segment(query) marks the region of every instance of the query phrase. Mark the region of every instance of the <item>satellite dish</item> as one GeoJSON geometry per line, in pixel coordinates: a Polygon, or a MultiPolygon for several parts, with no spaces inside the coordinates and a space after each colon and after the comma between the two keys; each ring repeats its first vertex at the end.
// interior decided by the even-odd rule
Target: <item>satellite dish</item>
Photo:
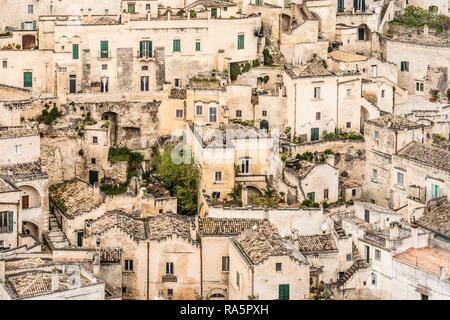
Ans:
{"type": "Polygon", "coordinates": [[[325,223],[323,223],[321,227],[321,229],[324,233],[325,232],[328,230],[328,225],[325,223]]]}

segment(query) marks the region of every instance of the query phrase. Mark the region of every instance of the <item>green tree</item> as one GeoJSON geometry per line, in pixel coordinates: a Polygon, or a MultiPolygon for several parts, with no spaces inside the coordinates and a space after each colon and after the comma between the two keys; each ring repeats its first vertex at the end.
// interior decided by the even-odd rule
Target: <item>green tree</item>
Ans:
{"type": "Polygon", "coordinates": [[[160,180],[168,189],[171,193],[177,197],[178,207],[178,213],[186,215],[195,214],[197,210],[198,186],[199,174],[198,169],[192,160],[190,164],[183,163],[177,164],[172,161],[172,146],[166,145],[163,151],[155,154],[155,161],[156,175],[160,180]]]}

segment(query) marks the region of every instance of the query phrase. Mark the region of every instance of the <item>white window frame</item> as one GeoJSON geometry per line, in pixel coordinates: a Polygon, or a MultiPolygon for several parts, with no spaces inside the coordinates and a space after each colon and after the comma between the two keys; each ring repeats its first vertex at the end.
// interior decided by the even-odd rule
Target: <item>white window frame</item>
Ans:
{"type": "Polygon", "coordinates": [[[405,185],[405,179],[406,173],[403,171],[401,171],[397,170],[396,173],[396,186],[399,187],[404,187],[405,185]],[[402,176],[402,180],[400,184],[399,177],[402,176]]]}
{"type": "Polygon", "coordinates": [[[22,154],[22,144],[16,144],[15,147],[15,154],[18,155],[22,154]]]}
{"type": "Polygon", "coordinates": [[[250,158],[246,157],[247,158],[241,158],[239,162],[239,170],[241,174],[250,174],[250,158]],[[243,170],[244,169],[246,170],[243,170]]]}
{"type": "Polygon", "coordinates": [[[214,182],[217,183],[222,183],[223,181],[223,171],[215,171],[214,174],[214,182]],[[219,175],[219,180],[218,178],[219,175]]]}
{"type": "Polygon", "coordinates": [[[317,86],[319,87],[314,87],[314,91],[313,96],[315,100],[320,100],[321,98],[321,87],[317,86]]]}

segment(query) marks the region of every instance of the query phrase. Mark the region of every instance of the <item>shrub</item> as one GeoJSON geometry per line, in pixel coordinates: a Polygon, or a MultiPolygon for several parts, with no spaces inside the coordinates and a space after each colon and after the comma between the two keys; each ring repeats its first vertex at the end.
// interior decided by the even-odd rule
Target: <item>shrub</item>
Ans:
{"type": "Polygon", "coordinates": [[[105,184],[100,186],[100,190],[107,195],[112,196],[122,194],[126,192],[127,190],[127,184],[125,183],[126,184],[113,185],[109,184],[105,184]]]}
{"type": "Polygon", "coordinates": [[[239,65],[240,64],[235,63],[231,63],[230,66],[230,77],[232,81],[236,80],[239,74],[240,75],[241,73],[241,69],[239,65]]]}
{"type": "Polygon", "coordinates": [[[251,68],[251,67],[250,63],[247,62],[242,68],[242,73],[248,72],[251,68]]]}
{"type": "Polygon", "coordinates": [[[269,51],[268,48],[264,48],[263,53],[263,57],[264,65],[267,66],[272,66],[273,60],[272,56],[269,51]]]}
{"type": "Polygon", "coordinates": [[[57,118],[61,116],[62,113],[58,110],[56,106],[55,106],[49,111],[48,105],[42,112],[38,119],[39,122],[42,122],[47,125],[51,125],[57,118]]]}
{"type": "Polygon", "coordinates": [[[260,61],[257,59],[256,59],[252,61],[252,67],[256,67],[260,66],[260,61]]]}

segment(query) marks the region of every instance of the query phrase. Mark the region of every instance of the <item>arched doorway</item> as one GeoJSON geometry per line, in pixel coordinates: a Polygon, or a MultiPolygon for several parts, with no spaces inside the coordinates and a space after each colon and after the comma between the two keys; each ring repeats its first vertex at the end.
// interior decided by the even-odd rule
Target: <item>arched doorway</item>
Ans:
{"type": "Polygon", "coordinates": [[[250,204],[252,204],[252,199],[256,198],[261,197],[263,196],[263,192],[260,189],[255,186],[248,186],[247,184],[247,202],[250,204]]]}
{"type": "Polygon", "coordinates": [[[269,122],[266,120],[264,119],[260,121],[260,129],[263,130],[267,131],[268,133],[269,129],[269,122]]]}
{"type": "Polygon", "coordinates": [[[365,107],[361,106],[360,121],[360,131],[363,135],[364,133],[364,125],[365,121],[369,120],[369,113],[367,109],[365,107]]]}
{"type": "Polygon", "coordinates": [[[22,224],[22,234],[25,235],[32,236],[36,239],[39,239],[39,228],[35,223],[28,221],[23,221],[22,224]]]}
{"type": "Polygon", "coordinates": [[[41,198],[40,194],[38,190],[32,186],[26,185],[21,185],[23,186],[19,186],[19,187],[22,192],[21,198],[21,202],[22,210],[24,210],[36,208],[40,208],[41,206],[41,198]]]}
{"type": "Polygon", "coordinates": [[[357,39],[360,41],[370,41],[370,31],[369,27],[365,24],[362,24],[358,26],[357,31],[357,39]]]}
{"type": "Polygon", "coordinates": [[[105,112],[102,116],[102,120],[109,121],[110,137],[109,135],[110,141],[110,145],[114,147],[117,143],[118,129],[118,114],[114,112],[105,112]]]}
{"type": "Polygon", "coordinates": [[[227,296],[227,294],[225,290],[221,289],[217,288],[219,289],[212,289],[208,294],[208,300],[225,300],[227,296]]]}

